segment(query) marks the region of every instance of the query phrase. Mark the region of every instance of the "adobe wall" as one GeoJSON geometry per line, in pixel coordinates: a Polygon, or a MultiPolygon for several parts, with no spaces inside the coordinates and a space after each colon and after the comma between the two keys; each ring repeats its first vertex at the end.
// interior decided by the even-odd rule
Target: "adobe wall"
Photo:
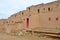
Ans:
{"type": "Polygon", "coordinates": [[[29,13],[31,13],[30,22],[29,26],[33,28],[34,28],[36,27],[34,26],[39,27],[52,28],[56,28],[56,27],[60,28],[59,25],[60,27],[60,18],[59,20],[60,14],[60,4],[59,6],[60,2],[54,2],[50,3],[41,5],[28,7],[29,9],[29,13]]]}
{"type": "MultiPolygon", "coordinates": [[[[5,31],[9,32],[13,29],[16,30],[17,29],[33,29],[38,27],[39,28],[43,27],[48,28],[54,28],[59,27],[60,29],[60,1],[55,1],[57,2],[53,2],[45,4],[34,5],[29,7],[25,10],[18,12],[10,16],[6,21],[4,19],[5,23],[1,21],[0,22],[5,24],[1,24],[4,25],[4,28],[5,26],[7,30],[5,31]],[[29,18],[29,23],[28,28],[27,27],[27,18],[29,18]]],[[[1,26],[1,25],[0,24],[0,26],[1,26]]]]}
{"type": "Polygon", "coordinates": [[[42,27],[53,28],[59,27],[60,29],[59,25],[60,27],[60,2],[56,2],[58,3],[47,4],[40,8],[40,10],[41,10],[39,14],[40,16],[40,23],[42,27]]]}
{"type": "Polygon", "coordinates": [[[0,19],[0,32],[5,32],[6,31],[5,24],[7,20],[8,19],[0,19]]]}

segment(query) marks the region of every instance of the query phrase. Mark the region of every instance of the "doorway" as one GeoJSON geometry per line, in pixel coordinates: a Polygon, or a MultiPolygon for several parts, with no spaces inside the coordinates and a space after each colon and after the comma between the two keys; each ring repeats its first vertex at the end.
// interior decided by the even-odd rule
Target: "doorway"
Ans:
{"type": "Polygon", "coordinates": [[[26,28],[29,28],[29,18],[27,18],[26,21],[26,28]]]}

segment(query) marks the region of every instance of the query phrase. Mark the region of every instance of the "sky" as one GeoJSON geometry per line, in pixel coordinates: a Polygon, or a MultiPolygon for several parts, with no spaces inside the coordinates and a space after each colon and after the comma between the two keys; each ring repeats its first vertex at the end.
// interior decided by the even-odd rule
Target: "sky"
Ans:
{"type": "Polygon", "coordinates": [[[0,0],[0,19],[5,18],[7,18],[11,15],[15,13],[23,10],[32,5],[37,5],[38,4],[51,2],[56,0],[0,0]]]}

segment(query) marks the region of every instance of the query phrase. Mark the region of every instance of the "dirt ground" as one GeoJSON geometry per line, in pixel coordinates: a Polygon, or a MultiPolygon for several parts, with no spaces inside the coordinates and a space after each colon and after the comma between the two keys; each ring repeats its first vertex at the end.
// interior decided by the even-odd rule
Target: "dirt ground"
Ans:
{"type": "MultiPolygon", "coordinates": [[[[27,35],[19,36],[14,36],[3,33],[0,33],[0,40],[54,40],[51,38],[43,37],[39,37],[31,35],[25,34],[27,35]]],[[[58,39],[53,39],[56,40],[58,39]]]]}

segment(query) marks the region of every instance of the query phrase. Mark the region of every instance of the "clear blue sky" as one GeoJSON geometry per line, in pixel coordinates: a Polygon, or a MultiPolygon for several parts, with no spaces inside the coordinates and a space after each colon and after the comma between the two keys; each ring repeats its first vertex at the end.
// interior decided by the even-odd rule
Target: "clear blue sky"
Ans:
{"type": "Polygon", "coordinates": [[[41,4],[42,3],[46,3],[51,2],[56,0],[0,0],[0,20],[2,18],[6,18],[15,13],[16,12],[26,9],[26,7],[33,5],[41,4]]]}

